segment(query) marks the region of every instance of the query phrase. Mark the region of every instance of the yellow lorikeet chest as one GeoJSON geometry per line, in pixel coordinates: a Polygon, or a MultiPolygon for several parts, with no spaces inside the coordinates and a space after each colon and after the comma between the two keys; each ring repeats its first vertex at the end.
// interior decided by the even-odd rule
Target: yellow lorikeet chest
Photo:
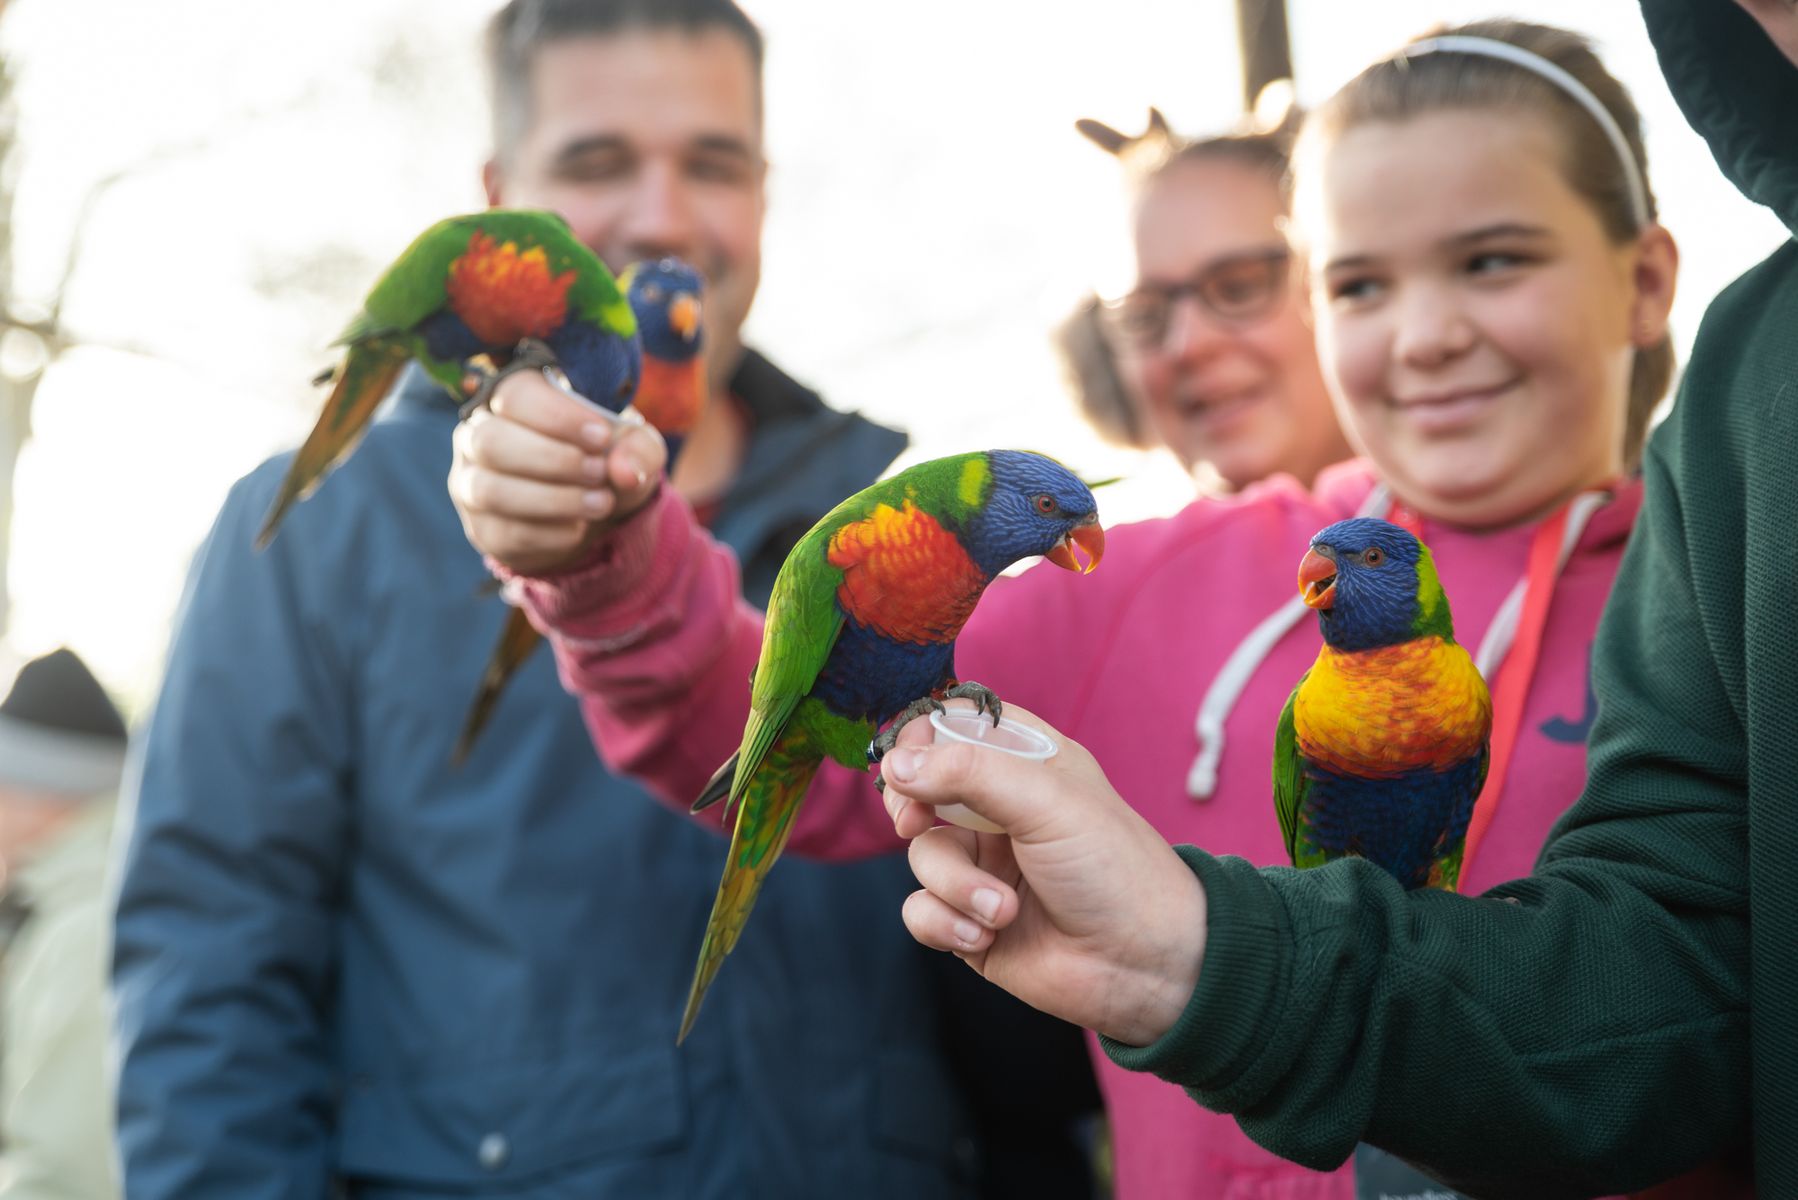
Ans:
{"type": "Polygon", "coordinates": [[[1313,764],[1343,774],[1369,778],[1389,778],[1417,768],[1442,769],[1475,755],[1490,737],[1491,707],[1487,686],[1464,647],[1436,637],[1424,637],[1381,649],[1347,652],[1324,646],[1294,700],[1294,728],[1299,750],[1313,764]]]}

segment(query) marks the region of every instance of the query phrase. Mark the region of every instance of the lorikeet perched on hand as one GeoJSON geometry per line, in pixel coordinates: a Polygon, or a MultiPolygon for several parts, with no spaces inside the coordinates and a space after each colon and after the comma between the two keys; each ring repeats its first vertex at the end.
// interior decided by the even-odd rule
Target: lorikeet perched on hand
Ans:
{"type": "Polygon", "coordinates": [[[692,430],[706,401],[706,381],[702,345],[702,280],[697,270],[678,258],[669,257],[630,265],[619,278],[638,325],[644,356],[642,376],[632,406],[668,440],[670,465],[677,456],[681,437],[692,430]]]}
{"type": "Polygon", "coordinates": [[[1325,643],[1315,663],[1295,688],[1280,717],[1273,764],[1273,789],[1280,824],[1292,863],[1301,869],[1353,854],[1376,862],[1408,888],[1434,886],[1453,891],[1458,882],[1466,831],[1488,768],[1491,705],[1486,684],[1466,650],[1454,641],[1450,609],[1427,547],[1401,527],[1373,518],[1355,518],[1331,525],[1315,535],[1299,569],[1303,601],[1317,611],[1325,643]]]}
{"type": "MultiPolygon", "coordinates": [[[[697,270],[676,257],[632,264],[618,277],[638,326],[643,356],[641,377],[630,406],[665,437],[668,450],[668,466],[672,468],[683,438],[697,420],[706,400],[706,382],[702,346],[702,280],[697,270]]],[[[542,639],[521,610],[513,607],[487,665],[452,753],[452,762],[461,765],[485,725],[507,682],[542,639]]]]}
{"type": "Polygon", "coordinates": [[[633,396],[642,365],[635,320],[620,288],[604,265],[555,214],[540,211],[495,209],[443,220],[425,231],[380,277],[338,342],[348,348],[321,416],[295,458],[256,540],[259,548],[270,542],[286,512],[350,451],[406,363],[413,359],[458,399],[463,399],[469,360],[483,355],[502,365],[525,338],[545,344],[577,394],[603,407],[620,412],[633,396]]]}
{"type": "Polygon", "coordinates": [[[724,798],[738,805],[735,829],[681,1025],[684,1040],[710,984],[741,933],[761,885],[784,846],[809,782],[825,757],[864,770],[876,754],[870,744],[880,725],[897,715],[913,716],[935,696],[971,695],[997,719],[998,700],[977,684],[957,684],[953,662],[955,639],[987,585],[1014,561],[1039,554],[1068,569],[1082,570],[1074,546],[1086,553],[1090,571],[1104,552],[1092,491],[1064,467],[1040,454],[998,450],[930,460],[869,487],[831,510],[798,542],[778,573],[769,604],[760,657],[752,678],[751,711],[738,752],[727,761],[695,804],[695,811],[724,798]]]}

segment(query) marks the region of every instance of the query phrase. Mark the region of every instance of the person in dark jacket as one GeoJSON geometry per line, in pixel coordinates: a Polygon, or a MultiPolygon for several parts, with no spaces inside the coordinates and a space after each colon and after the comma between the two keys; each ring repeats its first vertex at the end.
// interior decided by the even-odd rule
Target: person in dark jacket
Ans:
{"type": "MultiPolygon", "coordinates": [[[[772,882],[703,1022],[678,1049],[674,1033],[725,845],[604,770],[544,651],[508,687],[467,764],[451,767],[451,745],[506,613],[444,490],[457,407],[418,373],[403,382],[357,454],[296,510],[266,553],[250,547],[289,456],[267,462],[234,486],[192,567],[163,684],[129,793],[114,955],[120,1144],[128,1194],[140,1198],[372,1197],[903,1197],[976,1195],[984,1150],[922,952],[893,916],[910,880],[897,857],[852,868],[794,863],[772,882]]],[[[832,408],[739,339],[758,278],[763,199],[760,33],[729,0],[514,0],[490,25],[496,155],[484,175],[491,202],[554,208],[616,269],[635,259],[678,253],[707,274],[710,402],[673,482],[742,558],[749,595],[761,601],[793,540],[838,500],[876,479],[905,444],[901,434],[832,408]]]]}
{"type": "MultiPolygon", "coordinates": [[[[887,757],[888,802],[962,803],[1014,830],[1015,869],[997,878],[939,836],[914,841],[913,866],[929,891],[908,901],[907,922],[927,944],[960,949],[992,979],[1041,1007],[1104,1031],[1114,1061],[1177,1082],[1271,1149],[1307,1165],[1335,1165],[1365,1138],[1474,1196],[1558,1197],[1654,1188],[1682,1197],[1798,1196],[1798,783],[1798,640],[1792,636],[1793,531],[1798,528],[1798,242],[1788,241],[1716,298],[1702,324],[1672,414],[1647,447],[1645,502],[1602,624],[1593,664],[1598,707],[1585,790],[1553,832],[1532,875],[1475,897],[1403,891],[1376,866],[1350,859],[1316,871],[1262,870],[1185,845],[1172,852],[1108,788],[1089,756],[1063,753],[1054,772],[952,752],[887,757]],[[971,917],[998,933],[956,942],[952,922],[971,917]],[[970,898],[989,888],[996,919],[977,917],[970,898]]],[[[1798,232],[1798,9],[1788,0],[1642,0],[1668,85],[1732,182],[1798,232]]]]}

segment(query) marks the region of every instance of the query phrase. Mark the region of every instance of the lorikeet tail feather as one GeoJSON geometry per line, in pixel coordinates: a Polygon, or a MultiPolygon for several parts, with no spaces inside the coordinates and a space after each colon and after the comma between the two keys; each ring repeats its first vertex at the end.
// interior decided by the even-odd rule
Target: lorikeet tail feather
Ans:
{"type": "Polygon", "coordinates": [[[740,752],[732,754],[714,774],[691,807],[691,811],[697,813],[726,799],[730,792],[740,757],[740,752]]]}
{"type": "Polygon", "coordinates": [[[464,762],[476,739],[486,724],[507,682],[540,642],[541,636],[520,609],[512,608],[501,636],[486,666],[480,684],[452,753],[452,762],[459,767],[464,762]]]}
{"type": "Polygon", "coordinates": [[[789,731],[776,742],[744,792],[725,868],[701,947],[677,1042],[684,1041],[694,1022],[705,995],[747,921],[765,877],[784,849],[801,801],[822,759],[806,735],[789,731]]]}
{"type": "Polygon", "coordinates": [[[406,346],[377,340],[351,346],[320,419],[295,457],[254,544],[259,551],[271,542],[283,518],[293,505],[310,493],[327,471],[350,451],[372,414],[391,388],[411,354],[406,346]]]}

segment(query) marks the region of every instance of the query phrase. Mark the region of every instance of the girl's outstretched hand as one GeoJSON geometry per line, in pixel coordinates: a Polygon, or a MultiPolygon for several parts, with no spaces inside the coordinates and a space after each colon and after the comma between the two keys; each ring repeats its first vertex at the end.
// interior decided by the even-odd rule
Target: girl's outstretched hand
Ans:
{"type": "Polygon", "coordinates": [[[489,406],[476,411],[457,427],[448,489],[472,546],[517,574],[543,575],[573,564],[593,538],[643,508],[655,496],[666,459],[666,446],[650,426],[625,423],[547,382],[539,372],[522,372],[500,381],[489,406]]]}
{"type": "Polygon", "coordinates": [[[1033,1006],[1131,1045],[1145,1045],[1159,1038],[1183,1012],[1197,983],[1206,935],[1206,898],[1196,877],[1162,837],[1115,792],[1090,754],[1025,711],[1007,704],[1005,716],[1046,732],[1059,746],[1058,754],[1041,763],[958,742],[933,743],[929,721],[911,721],[882,763],[886,803],[898,834],[911,839],[910,864],[922,887],[904,905],[904,923],[921,944],[955,953],[983,976],[1033,1006]],[[932,805],[961,804],[1008,832],[994,835],[936,824],[932,805]]]}

